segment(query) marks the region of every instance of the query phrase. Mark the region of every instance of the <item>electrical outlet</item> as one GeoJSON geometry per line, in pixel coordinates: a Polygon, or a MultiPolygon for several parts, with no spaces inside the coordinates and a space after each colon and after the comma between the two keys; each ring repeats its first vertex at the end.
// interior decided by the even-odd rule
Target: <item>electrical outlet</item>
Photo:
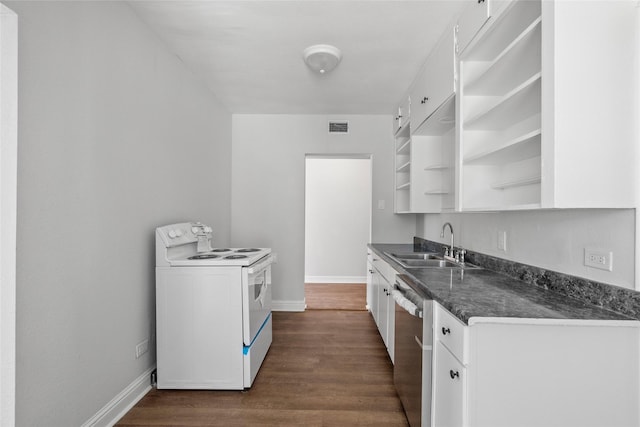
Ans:
{"type": "Polygon", "coordinates": [[[149,341],[150,340],[146,339],[145,340],[136,345],[135,353],[136,355],[136,359],[140,358],[143,355],[148,352],[149,348],[149,341]]]}
{"type": "Polygon", "coordinates": [[[604,270],[612,271],[612,264],[613,252],[599,249],[589,248],[585,248],[584,257],[584,265],[587,266],[604,270]]]}
{"type": "Polygon", "coordinates": [[[507,235],[506,231],[498,231],[498,237],[497,242],[498,250],[505,252],[506,252],[507,248],[507,235]]]}

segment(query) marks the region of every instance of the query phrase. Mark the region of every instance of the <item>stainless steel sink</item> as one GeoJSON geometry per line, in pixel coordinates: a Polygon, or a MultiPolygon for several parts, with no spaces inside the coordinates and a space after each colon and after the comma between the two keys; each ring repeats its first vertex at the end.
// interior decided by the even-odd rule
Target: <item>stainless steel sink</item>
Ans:
{"type": "Polygon", "coordinates": [[[453,262],[448,261],[444,260],[434,259],[409,260],[402,260],[402,262],[405,266],[412,268],[422,267],[423,268],[441,268],[448,267],[452,268],[455,267],[459,267],[459,265],[453,262]]]}
{"type": "Polygon", "coordinates": [[[479,269],[480,267],[467,263],[458,263],[450,260],[446,260],[440,255],[436,253],[428,252],[423,253],[419,252],[397,253],[388,252],[384,254],[389,256],[405,268],[450,268],[473,269],[479,269]]]}
{"type": "Polygon", "coordinates": [[[435,253],[422,253],[415,252],[411,253],[385,253],[396,260],[418,260],[439,259],[443,259],[442,256],[435,253]]]}

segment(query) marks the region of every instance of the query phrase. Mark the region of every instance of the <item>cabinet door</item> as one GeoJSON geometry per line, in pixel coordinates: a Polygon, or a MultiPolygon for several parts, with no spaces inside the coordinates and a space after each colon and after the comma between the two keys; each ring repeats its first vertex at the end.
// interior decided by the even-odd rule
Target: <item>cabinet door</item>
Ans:
{"type": "Polygon", "coordinates": [[[490,0],[474,0],[467,6],[461,15],[458,20],[457,35],[457,48],[459,54],[464,50],[490,17],[490,0]]]}
{"type": "Polygon", "coordinates": [[[373,284],[373,267],[371,259],[371,255],[370,253],[367,262],[366,285],[366,303],[367,309],[371,312],[373,312],[373,289],[374,291],[373,284]]]}
{"type": "Polygon", "coordinates": [[[454,29],[450,27],[445,32],[423,66],[414,83],[411,90],[412,108],[412,130],[418,130],[421,124],[441,105],[455,92],[455,62],[454,29]]]}
{"type": "Polygon", "coordinates": [[[465,395],[466,379],[466,370],[454,356],[446,349],[441,342],[437,342],[435,363],[433,369],[435,382],[433,400],[433,408],[434,425],[439,426],[454,427],[463,426],[466,409],[465,395]]]}
{"type": "Polygon", "coordinates": [[[405,95],[399,103],[396,112],[394,119],[395,119],[394,128],[394,132],[397,132],[408,124],[410,120],[410,99],[409,95],[405,95]]]}
{"type": "Polygon", "coordinates": [[[379,286],[381,277],[379,273],[376,269],[372,267],[371,276],[371,284],[372,282],[371,291],[371,311],[373,318],[377,326],[378,322],[379,314],[379,307],[380,303],[379,298],[379,286]]]}
{"type": "Polygon", "coordinates": [[[388,289],[387,302],[387,348],[389,356],[393,364],[394,361],[395,345],[395,301],[392,296],[391,292],[393,288],[393,283],[389,283],[388,289]]]}
{"type": "Polygon", "coordinates": [[[428,116],[428,112],[427,101],[430,98],[428,81],[431,77],[429,67],[431,62],[429,57],[421,68],[412,85],[410,91],[410,96],[413,101],[413,110],[414,122],[412,132],[413,133],[428,116]]]}
{"type": "Polygon", "coordinates": [[[388,284],[382,275],[378,275],[378,280],[379,284],[378,289],[378,300],[379,306],[377,324],[380,335],[381,334],[384,344],[388,349],[388,299],[387,295],[388,289],[388,284]]]}

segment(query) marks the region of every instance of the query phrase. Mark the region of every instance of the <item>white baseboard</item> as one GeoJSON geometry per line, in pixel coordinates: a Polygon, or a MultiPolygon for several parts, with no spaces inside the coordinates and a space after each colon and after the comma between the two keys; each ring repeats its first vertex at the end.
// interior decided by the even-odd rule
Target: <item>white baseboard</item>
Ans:
{"type": "Polygon", "coordinates": [[[306,306],[305,299],[298,301],[292,301],[276,300],[272,301],[272,311],[302,312],[305,311],[306,306]]]}
{"type": "Polygon", "coordinates": [[[82,425],[82,427],[111,427],[117,422],[151,389],[150,382],[150,376],[155,368],[155,365],[143,373],[124,389],[119,393],[108,403],[93,416],[82,425]]]}
{"type": "Polygon", "coordinates": [[[327,283],[350,284],[359,284],[366,283],[366,276],[305,276],[305,283],[327,283]]]}

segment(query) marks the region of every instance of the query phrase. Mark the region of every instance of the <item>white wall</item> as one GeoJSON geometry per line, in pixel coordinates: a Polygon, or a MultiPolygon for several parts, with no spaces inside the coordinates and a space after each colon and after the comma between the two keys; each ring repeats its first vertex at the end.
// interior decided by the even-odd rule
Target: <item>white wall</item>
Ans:
{"type": "Polygon", "coordinates": [[[366,263],[362,263],[362,253],[370,239],[371,195],[371,160],[359,158],[326,158],[308,157],[306,161],[305,222],[305,283],[364,283],[366,279],[366,263]]]}
{"type": "MultiPolygon", "coordinates": [[[[273,269],[273,299],[278,308],[302,309],[304,305],[304,173],[306,154],[357,153],[372,154],[373,184],[372,242],[409,242],[415,231],[415,217],[393,215],[393,156],[392,117],[359,115],[334,117],[319,115],[233,115],[232,218],[232,246],[258,245],[272,247],[280,259],[273,269]],[[328,119],[349,120],[350,133],[346,135],[328,135],[328,119]],[[386,200],[385,210],[377,209],[378,200],[386,200]]],[[[362,249],[362,264],[366,264],[366,248],[362,249]]]]}
{"type": "Polygon", "coordinates": [[[633,209],[587,209],[583,210],[547,210],[520,212],[505,212],[460,214],[429,214],[418,217],[417,235],[433,241],[449,244],[450,236],[447,229],[444,238],[439,238],[443,223],[448,221],[452,223],[455,233],[455,244],[482,253],[584,278],[627,288],[634,289],[635,236],[635,213],[633,209]],[[584,266],[584,247],[602,248],[613,252],[613,271],[611,272],[584,266]],[[498,231],[506,231],[507,236],[506,252],[498,250],[498,231]]]}
{"type": "Polygon", "coordinates": [[[199,81],[149,32],[125,2],[8,2],[19,18],[19,83],[17,311],[17,426],[79,426],[155,363],[153,351],[135,360],[135,346],[154,331],[154,227],[176,221],[199,219],[214,226],[219,245],[228,245],[229,199],[231,117],[199,81]]]}

